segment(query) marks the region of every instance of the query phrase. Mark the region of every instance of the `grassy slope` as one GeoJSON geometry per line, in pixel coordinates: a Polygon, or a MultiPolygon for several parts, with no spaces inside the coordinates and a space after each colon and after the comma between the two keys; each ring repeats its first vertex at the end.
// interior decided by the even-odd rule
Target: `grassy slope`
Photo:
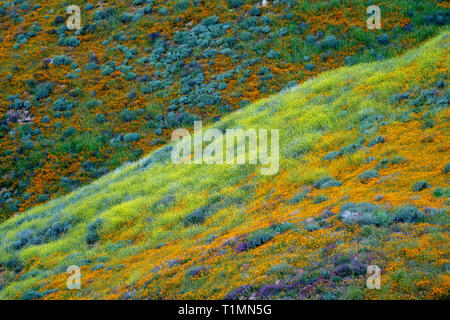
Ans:
{"type": "Polygon", "coordinates": [[[292,81],[300,83],[317,74],[351,63],[374,61],[398,55],[439,33],[450,22],[448,3],[431,0],[421,1],[398,0],[382,2],[382,30],[367,31],[366,24],[367,1],[279,1],[261,9],[261,15],[250,16],[251,9],[260,1],[244,0],[240,6],[229,10],[228,0],[188,1],[124,1],[99,3],[83,0],[71,1],[81,7],[83,32],[64,31],[67,3],[55,1],[17,1],[16,6],[6,6],[7,1],[0,2],[0,221],[6,220],[9,216],[68,192],[76,187],[90,182],[127,161],[135,161],[167,141],[173,128],[190,125],[188,113],[210,121],[245,104],[275,93],[292,81]],[[6,112],[15,110],[8,98],[15,95],[32,103],[28,111],[33,120],[27,124],[7,121],[6,112]],[[174,41],[174,35],[178,32],[194,30],[198,33],[197,43],[174,41]],[[48,98],[36,101],[36,84],[51,82],[53,88],[48,98]],[[149,7],[154,11],[134,21],[120,22],[120,16],[126,13],[137,16],[139,11],[149,7]],[[92,69],[92,60],[100,67],[113,62],[117,67],[110,75],[92,69]],[[57,65],[44,62],[60,55],[70,58],[73,64],[57,65]],[[54,102],[62,97],[68,101],[64,107],[75,106],[68,112],[55,111],[54,102]],[[142,135],[138,142],[120,142],[120,134],[137,133],[142,135]],[[81,42],[75,48],[59,43],[60,34],[62,39],[76,38],[81,42]],[[162,46],[173,53],[148,60],[162,46]],[[225,24],[231,27],[213,37],[209,30],[225,24]],[[144,90],[153,85],[154,80],[164,80],[162,87],[150,92],[144,90]],[[222,97],[220,101],[207,102],[202,108],[196,99],[211,100],[211,96],[222,97]],[[205,28],[207,17],[218,17],[217,23],[205,28]],[[184,123],[173,123],[169,115],[172,110],[184,123]],[[183,91],[193,75],[200,81],[183,91]],[[216,58],[205,56],[212,49],[219,50],[216,58]],[[124,121],[121,116],[126,109],[131,117],[124,121]],[[30,31],[36,32],[27,40],[22,37],[30,31]],[[191,46],[192,52],[185,56],[186,46],[191,46]],[[388,36],[388,41],[377,40],[384,34],[388,36]],[[161,36],[156,40],[149,39],[150,34],[161,36]],[[331,35],[336,41],[324,42],[331,35]],[[314,69],[307,69],[307,63],[315,65],[314,69]],[[137,80],[145,75],[149,81],[137,80]],[[66,78],[77,73],[79,78],[66,78]],[[94,8],[84,7],[91,2],[94,8]],[[177,101],[181,97],[186,98],[184,102],[177,101]]]}
{"type": "Polygon", "coordinates": [[[2,298],[36,297],[59,298],[222,298],[233,289],[248,284],[252,286],[248,293],[261,297],[296,296],[301,288],[310,285],[314,289],[299,298],[444,298],[449,288],[448,259],[449,250],[448,213],[425,208],[446,208],[446,198],[433,195],[434,189],[448,185],[448,173],[444,173],[444,165],[450,162],[449,145],[449,109],[436,103],[449,88],[440,89],[428,103],[412,106],[407,103],[448,75],[449,31],[398,58],[326,72],[294,89],[257,102],[224,118],[213,126],[224,128],[280,128],[280,173],[273,177],[260,176],[258,166],[202,165],[172,165],[166,147],[135,163],[126,165],[75,192],[14,217],[0,225],[0,255],[4,269],[1,274],[2,298]],[[336,213],[345,202],[369,202],[379,204],[382,210],[378,214],[378,225],[346,223],[335,217],[305,224],[307,217],[316,217],[327,208],[336,213]],[[365,275],[354,271],[345,273],[345,266],[376,264],[383,269],[382,290],[365,290],[365,275]],[[427,215],[423,220],[406,223],[389,221],[396,209],[407,204],[414,204],[427,215]],[[185,227],[185,215],[210,203],[216,208],[202,224],[185,227]],[[82,290],[65,289],[67,265],[82,266],[82,290]],[[358,141],[363,145],[331,161],[322,160],[323,155],[358,141]],[[100,218],[99,241],[93,245],[86,244],[87,227],[100,218]],[[342,186],[320,189],[310,186],[325,175],[342,182],[342,186]],[[267,235],[267,243],[245,251],[236,249],[243,243],[255,243],[256,230],[267,235]],[[379,176],[363,183],[356,178],[362,173],[375,167],[379,176]],[[413,183],[424,179],[432,186],[420,192],[412,191],[413,183]],[[392,96],[404,92],[411,92],[411,99],[392,104],[392,96]],[[369,140],[380,135],[387,141],[367,148],[369,140]],[[303,190],[312,190],[300,201],[289,201],[303,190]],[[67,227],[62,232],[46,233],[54,224],[67,227]],[[47,243],[19,245],[37,236],[47,243]],[[322,202],[315,201],[320,194],[328,197],[322,202]],[[283,227],[272,227],[278,223],[285,223],[283,227]]]}

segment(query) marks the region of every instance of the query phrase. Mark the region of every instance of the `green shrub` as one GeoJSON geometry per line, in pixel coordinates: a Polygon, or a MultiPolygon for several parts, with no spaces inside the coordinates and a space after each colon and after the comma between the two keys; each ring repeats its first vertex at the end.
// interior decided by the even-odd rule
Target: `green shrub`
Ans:
{"type": "Polygon", "coordinates": [[[62,137],[63,141],[64,140],[70,137],[76,133],[77,131],[74,127],[70,126],[63,132],[62,137]]]}
{"type": "Polygon", "coordinates": [[[438,187],[433,190],[433,195],[436,197],[450,197],[450,188],[444,188],[438,187]]]}
{"type": "Polygon", "coordinates": [[[378,236],[379,235],[378,228],[372,225],[366,225],[362,227],[361,230],[360,236],[363,238],[373,238],[378,236]]]}
{"type": "Polygon", "coordinates": [[[269,228],[265,229],[261,229],[254,232],[248,237],[248,245],[249,249],[252,249],[261,245],[271,240],[275,235],[275,231],[269,228]]]}
{"type": "Polygon", "coordinates": [[[165,16],[169,14],[170,13],[169,9],[168,9],[164,7],[160,7],[158,10],[158,13],[163,16],[165,16]]]}
{"type": "Polygon", "coordinates": [[[75,36],[72,36],[65,39],[64,38],[63,44],[64,46],[73,47],[77,47],[81,44],[80,43],[79,39],[75,36]]]}
{"type": "Polygon", "coordinates": [[[398,119],[401,122],[405,123],[411,121],[412,119],[412,118],[409,111],[405,111],[403,112],[399,115],[394,118],[398,119]]]}
{"type": "Polygon", "coordinates": [[[386,211],[382,210],[378,210],[373,213],[373,215],[374,217],[378,226],[386,226],[391,224],[393,219],[392,218],[386,211]]]}
{"type": "Polygon", "coordinates": [[[231,8],[238,8],[243,5],[243,0],[227,0],[228,3],[231,8]]]}
{"type": "Polygon", "coordinates": [[[399,155],[395,156],[391,159],[391,164],[395,165],[398,164],[404,163],[408,161],[405,157],[401,156],[397,156],[399,155]]]}
{"type": "Polygon", "coordinates": [[[279,59],[281,55],[280,54],[279,52],[272,50],[270,50],[267,55],[268,58],[271,59],[279,59]]]}
{"type": "Polygon", "coordinates": [[[296,227],[295,226],[293,223],[278,223],[273,225],[269,228],[272,230],[277,234],[283,233],[296,227]]]}
{"type": "Polygon", "coordinates": [[[304,42],[309,45],[315,44],[318,39],[317,36],[313,35],[309,35],[305,38],[304,42]]]}
{"type": "Polygon", "coordinates": [[[103,101],[101,100],[90,100],[86,103],[86,107],[90,109],[91,109],[101,106],[103,103],[103,101]]]}
{"type": "Polygon", "coordinates": [[[397,209],[394,215],[394,221],[397,222],[419,222],[423,220],[425,216],[421,211],[414,206],[412,205],[408,205],[410,206],[404,206],[400,208],[397,209]]]}
{"type": "Polygon", "coordinates": [[[203,207],[198,209],[197,209],[187,215],[184,219],[184,224],[185,226],[189,226],[197,224],[202,224],[205,220],[207,217],[209,213],[207,209],[203,207]]]}
{"type": "Polygon", "coordinates": [[[340,45],[340,41],[334,36],[332,35],[322,40],[317,42],[317,46],[321,49],[334,49],[336,48],[340,45]]]}
{"type": "Polygon", "coordinates": [[[441,226],[445,226],[449,225],[450,221],[450,216],[447,209],[431,209],[430,215],[427,220],[434,224],[437,224],[441,226]]]}
{"type": "Polygon", "coordinates": [[[96,114],[94,118],[94,120],[98,123],[102,123],[107,122],[107,121],[106,117],[102,114],[96,114]]]}
{"type": "Polygon", "coordinates": [[[94,22],[95,21],[99,21],[105,19],[105,15],[103,11],[99,10],[96,10],[93,15],[94,22]]]}
{"type": "Polygon", "coordinates": [[[67,79],[78,79],[80,76],[76,73],[68,73],[66,76],[67,79]]]}
{"type": "Polygon", "coordinates": [[[389,34],[385,33],[381,35],[376,37],[377,42],[381,45],[388,45],[390,41],[390,37],[389,34]]]}
{"type": "Polygon", "coordinates": [[[102,220],[98,219],[96,219],[96,220],[87,226],[86,235],[85,240],[88,245],[92,245],[98,242],[100,238],[99,235],[99,231],[102,225],[102,220]]]}
{"type": "Polygon", "coordinates": [[[361,146],[361,145],[357,143],[352,143],[354,144],[351,144],[341,148],[340,153],[343,154],[352,154],[359,150],[361,146]]]}
{"type": "Polygon", "coordinates": [[[20,300],[33,300],[42,299],[44,295],[41,292],[33,290],[28,290],[21,295],[20,300]]]}
{"type": "Polygon", "coordinates": [[[336,151],[332,151],[330,152],[323,157],[322,160],[326,160],[330,161],[335,159],[341,155],[341,153],[336,151]]]}
{"type": "Polygon", "coordinates": [[[101,70],[101,74],[104,76],[106,76],[111,75],[114,71],[113,67],[112,67],[108,65],[104,65],[99,69],[101,70]]]}
{"type": "Polygon", "coordinates": [[[135,80],[137,76],[137,74],[133,72],[128,72],[126,76],[126,80],[129,81],[135,80]]]}
{"type": "Polygon", "coordinates": [[[378,171],[379,170],[385,168],[387,168],[389,163],[389,159],[385,158],[381,160],[379,164],[376,165],[374,169],[378,171]]]}
{"type": "Polygon", "coordinates": [[[436,120],[434,120],[434,119],[430,117],[425,117],[427,118],[423,118],[423,122],[424,128],[433,128],[436,124],[436,120]]]}
{"type": "Polygon", "coordinates": [[[68,177],[62,177],[60,181],[60,186],[66,191],[68,191],[72,190],[77,186],[78,182],[68,177]]]}
{"type": "Polygon", "coordinates": [[[358,176],[358,179],[364,182],[366,182],[371,179],[373,178],[377,178],[379,175],[377,171],[375,170],[367,170],[358,176]]]}
{"type": "Polygon", "coordinates": [[[133,121],[137,119],[137,113],[131,110],[127,109],[126,109],[122,111],[119,116],[121,120],[125,122],[129,122],[133,121]]]}
{"type": "Polygon", "coordinates": [[[94,271],[100,270],[105,268],[105,264],[103,263],[98,263],[100,264],[95,264],[97,265],[93,266],[91,270],[94,271]]]}
{"type": "Polygon", "coordinates": [[[385,138],[383,136],[379,136],[369,141],[368,146],[371,147],[375,146],[377,144],[383,143],[385,142],[385,138]]]}
{"type": "Polygon", "coordinates": [[[136,142],[140,140],[141,138],[141,134],[137,133],[128,133],[124,135],[124,141],[129,143],[132,142],[136,142]]]}
{"type": "Polygon", "coordinates": [[[66,56],[67,55],[59,55],[61,56],[56,56],[52,58],[52,63],[57,66],[62,65],[70,65],[72,63],[72,59],[71,58],[66,56]]]}
{"type": "Polygon", "coordinates": [[[11,248],[15,250],[19,250],[27,246],[32,245],[38,245],[47,243],[53,240],[59,239],[62,235],[66,233],[72,226],[74,222],[71,216],[64,219],[59,216],[55,216],[55,217],[49,220],[43,227],[38,229],[34,228],[30,228],[24,229],[20,231],[16,234],[15,240],[11,244],[11,248]]]}
{"type": "Polygon", "coordinates": [[[177,1],[175,5],[175,9],[180,10],[182,11],[187,9],[189,7],[190,1],[191,0],[180,0],[182,1],[177,1]]]}
{"type": "Polygon", "coordinates": [[[412,190],[418,192],[431,187],[428,183],[427,181],[421,181],[417,182],[413,185],[412,190]]]}
{"type": "Polygon", "coordinates": [[[206,18],[202,21],[202,24],[206,26],[211,26],[217,24],[219,21],[219,17],[215,16],[217,15],[214,15],[210,16],[206,18]]]}
{"type": "Polygon", "coordinates": [[[318,189],[322,189],[335,186],[341,186],[342,184],[342,183],[336,180],[335,180],[331,177],[323,177],[325,178],[321,178],[314,182],[313,186],[318,189]]]}
{"type": "Polygon", "coordinates": [[[124,12],[120,14],[118,18],[122,23],[127,23],[131,21],[132,17],[132,15],[131,14],[127,12],[124,12]]]}
{"type": "Polygon", "coordinates": [[[44,83],[46,84],[41,84],[37,86],[34,93],[35,97],[37,100],[41,100],[46,98],[49,96],[52,89],[52,84],[49,82],[44,83]]]}
{"type": "Polygon", "coordinates": [[[252,39],[253,36],[252,33],[248,32],[249,31],[245,31],[240,34],[240,39],[244,41],[248,41],[252,39]]]}
{"type": "Polygon", "coordinates": [[[305,190],[301,192],[296,194],[289,200],[289,204],[293,204],[298,203],[305,199],[309,191],[305,190]]]}
{"type": "Polygon", "coordinates": [[[320,195],[314,199],[314,204],[317,204],[325,201],[329,199],[324,195],[320,195]]]}
{"type": "Polygon", "coordinates": [[[85,65],[85,70],[89,71],[93,71],[99,69],[99,65],[98,67],[97,63],[93,62],[90,62],[85,65]]]}
{"type": "Polygon", "coordinates": [[[55,100],[55,102],[53,104],[53,111],[70,111],[74,107],[72,103],[68,100],[62,97],[55,100]]]}
{"type": "Polygon", "coordinates": [[[46,194],[40,194],[38,197],[38,201],[41,202],[46,202],[48,200],[49,196],[46,194]]]}
{"type": "Polygon", "coordinates": [[[446,173],[450,173],[450,163],[447,163],[444,168],[443,172],[446,174],[446,173]]]}
{"type": "Polygon", "coordinates": [[[255,6],[253,7],[249,10],[249,14],[252,16],[260,16],[261,14],[261,9],[259,7],[255,6]]]}

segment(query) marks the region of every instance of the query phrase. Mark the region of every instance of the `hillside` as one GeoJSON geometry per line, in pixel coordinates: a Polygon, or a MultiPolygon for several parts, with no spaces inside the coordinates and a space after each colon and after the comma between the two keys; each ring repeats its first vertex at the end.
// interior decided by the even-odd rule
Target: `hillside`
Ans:
{"type": "Polygon", "coordinates": [[[172,145],[164,146],[138,162],[126,164],[89,185],[11,218],[0,225],[0,298],[45,298],[132,299],[136,298],[167,299],[277,298],[320,299],[449,299],[449,182],[450,162],[448,69],[450,32],[445,33],[397,58],[329,71],[296,87],[247,106],[213,124],[214,129],[253,128],[280,129],[280,170],[275,176],[260,175],[260,165],[174,165],[169,158],[172,145]],[[366,269],[367,265],[378,265],[382,271],[381,290],[366,289],[366,269]],[[66,290],[67,267],[71,265],[81,266],[82,282],[80,290],[66,290]]]}
{"type": "Polygon", "coordinates": [[[15,214],[69,192],[98,178],[128,161],[135,161],[169,141],[172,130],[179,127],[190,127],[196,118],[211,123],[232,111],[324,72],[341,66],[388,59],[417,46],[446,28],[450,20],[448,2],[431,0],[417,1],[401,0],[381,1],[382,30],[368,30],[366,25],[368,1],[315,1],[291,0],[267,1],[267,7],[254,0],[184,0],[70,1],[81,8],[81,31],[68,30],[66,26],[68,3],[60,1],[0,0],[0,222],[15,214]]]}

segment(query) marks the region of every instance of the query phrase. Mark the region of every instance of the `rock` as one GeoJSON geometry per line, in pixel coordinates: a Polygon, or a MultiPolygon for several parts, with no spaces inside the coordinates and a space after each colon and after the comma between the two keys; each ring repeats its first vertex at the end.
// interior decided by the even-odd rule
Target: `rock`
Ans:
{"type": "Polygon", "coordinates": [[[19,123],[25,123],[32,122],[33,118],[31,114],[25,109],[20,109],[16,110],[8,110],[6,114],[7,122],[10,123],[18,122],[19,123]]]}
{"type": "Polygon", "coordinates": [[[361,217],[361,214],[357,212],[344,211],[346,212],[342,213],[342,218],[347,219],[352,219],[361,217]]]}
{"type": "Polygon", "coordinates": [[[327,219],[331,217],[337,215],[331,211],[327,209],[319,215],[319,218],[322,219],[327,219]]]}
{"type": "Polygon", "coordinates": [[[305,224],[311,224],[315,222],[314,217],[312,217],[308,218],[306,221],[305,219],[305,224]]]}
{"type": "Polygon", "coordinates": [[[298,214],[300,211],[299,209],[298,209],[294,211],[289,214],[289,216],[293,216],[298,214]]]}
{"type": "Polygon", "coordinates": [[[297,299],[304,299],[308,298],[310,294],[314,291],[314,286],[310,284],[308,285],[307,285],[301,289],[300,290],[296,296],[297,299]]]}

